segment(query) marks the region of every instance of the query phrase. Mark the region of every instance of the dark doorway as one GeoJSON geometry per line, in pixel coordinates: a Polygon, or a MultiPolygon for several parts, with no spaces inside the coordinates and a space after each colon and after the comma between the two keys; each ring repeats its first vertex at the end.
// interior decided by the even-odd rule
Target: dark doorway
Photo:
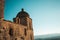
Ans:
{"type": "Polygon", "coordinates": [[[13,29],[11,27],[9,30],[9,35],[12,36],[13,36],[13,29]]]}

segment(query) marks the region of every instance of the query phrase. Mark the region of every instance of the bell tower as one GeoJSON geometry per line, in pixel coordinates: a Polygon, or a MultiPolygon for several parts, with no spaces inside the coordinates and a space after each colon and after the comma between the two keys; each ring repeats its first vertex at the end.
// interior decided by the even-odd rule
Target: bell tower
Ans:
{"type": "Polygon", "coordinates": [[[4,17],[4,0],[0,0],[0,19],[3,19],[4,17]]]}

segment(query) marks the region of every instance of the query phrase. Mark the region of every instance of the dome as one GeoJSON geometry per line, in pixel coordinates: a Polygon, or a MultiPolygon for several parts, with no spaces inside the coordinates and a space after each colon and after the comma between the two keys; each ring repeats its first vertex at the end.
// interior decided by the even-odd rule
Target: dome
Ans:
{"type": "Polygon", "coordinates": [[[22,18],[23,17],[29,17],[29,14],[28,13],[23,10],[25,9],[22,9],[17,15],[16,17],[22,18]]]}

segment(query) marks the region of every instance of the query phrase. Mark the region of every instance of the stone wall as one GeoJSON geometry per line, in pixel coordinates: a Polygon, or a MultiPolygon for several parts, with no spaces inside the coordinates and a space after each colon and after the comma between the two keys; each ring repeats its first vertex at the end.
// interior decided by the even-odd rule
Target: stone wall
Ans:
{"type": "Polygon", "coordinates": [[[34,40],[33,33],[32,23],[32,19],[29,17],[28,13],[26,13],[22,8],[22,11],[17,14],[19,15],[15,16],[17,17],[12,20],[15,22],[13,22],[6,20],[2,19],[4,18],[4,0],[0,0],[0,40],[34,40]]]}
{"type": "Polygon", "coordinates": [[[33,40],[33,31],[27,28],[27,26],[22,25],[11,22],[7,21],[0,21],[1,25],[0,26],[0,40],[33,40]]]}

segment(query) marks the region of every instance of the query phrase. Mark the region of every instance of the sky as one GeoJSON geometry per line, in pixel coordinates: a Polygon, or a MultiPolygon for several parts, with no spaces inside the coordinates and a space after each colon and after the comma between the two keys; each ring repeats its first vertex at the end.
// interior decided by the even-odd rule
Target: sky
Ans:
{"type": "Polygon", "coordinates": [[[34,31],[34,35],[42,35],[51,34],[60,33],[60,0],[5,0],[4,13],[4,19],[8,20],[13,21],[13,18],[17,16],[15,15],[19,14],[17,13],[20,12],[23,7],[24,9],[24,11],[29,12],[27,13],[31,16],[29,17],[32,18],[32,22],[34,31]]]}

